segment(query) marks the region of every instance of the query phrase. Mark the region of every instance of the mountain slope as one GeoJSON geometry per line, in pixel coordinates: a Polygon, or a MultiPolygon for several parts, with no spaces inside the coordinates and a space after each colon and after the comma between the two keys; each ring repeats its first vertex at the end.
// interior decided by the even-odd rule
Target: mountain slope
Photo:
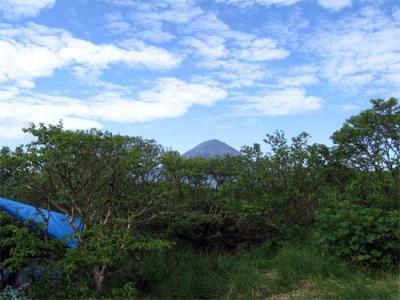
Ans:
{"type": "Polygon", "coordinates": [[[223,157],[224,155],[239,156],[243,155],[238,151],[225,143],[215,139],[214,139],[203,142],[192,149],[182,155],[187,158],[194,157],[201,157],[205,158],[216,157],[223,157]]]}

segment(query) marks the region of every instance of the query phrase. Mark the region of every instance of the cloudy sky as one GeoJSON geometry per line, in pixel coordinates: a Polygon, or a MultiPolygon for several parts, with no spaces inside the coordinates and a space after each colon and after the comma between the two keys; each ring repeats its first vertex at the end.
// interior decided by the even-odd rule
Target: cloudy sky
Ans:
{"type": "Polygon", "coordinates": [[[207,139],[218,138],[238,148],[261,141],[265,134],[281,128],[290,136],[306,131],[312,135],[313,141],[327,143],[332,132],[339,127],[345,119],[367,107],[371,98],[399,97],[400,91],[400,0],[145,0],[0,0],[0,145],[14,146],[29,140],[20,130],[28,122],[56,123],[62,118],[67,128],[76,129],[96,127],[118,133],[154,138],[159,142],[182,152],[207,139]]]}

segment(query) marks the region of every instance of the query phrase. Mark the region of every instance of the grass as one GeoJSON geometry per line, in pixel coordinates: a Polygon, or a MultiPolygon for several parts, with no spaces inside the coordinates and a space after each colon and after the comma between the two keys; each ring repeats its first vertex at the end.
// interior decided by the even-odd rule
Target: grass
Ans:
{"type": "Polygon", "coordinates": [[[137,269],[142,271],[135,280],[139,291],[139,298],[174,299],[400,299],[398,274],[379,272],[372,273],[355,269],[333,257],[324,255],[312,243],[305,246],[285,246],[275,255],[270,258],[270,253],[261,247],[250,251],[244,251],[234,254],[208,253],[197,253],[190,249],[181,249],[145,258],[137,269]]]}
{"type": "Polygon", "coordinates": [[[231,255],[212,253],[199,253],[195,254],[190,250],[186,249],[156,256],[149,258],[142,262],[146,266],[139,269],[147,270],[140,274],[139,283],[139,290],[143,296],[149,296],[152,298],[177,299],[243,298],[256,298],[261,285],[263,282],[263,275],[257,265],[257,261],[252,255],[231,255]]]}
{"type": "Polygon", "coordinates": [[[346,264],[331,256],[323,255],[316,246],[311,245],[304,247],[290,247],[284,248],[274,257],[270,261],[270,267],[274,269],[278,272],[279,276],[277,280],[284,286],[292,291],[284,296],[294,299],[400,299],[399,279],[398,274],[394,274],[378,272],[374,273],[358,270],[353,267],[346,264]]]}
{"type": "Polygon", "coordinates": [[[366,276],[362,274],[358,274],[352,278],[348,281],[342,281],[338,280],[332,284],[336,293],[338,299],[400,299],[400,287],[398,277],[396,280],[395,276],[383,275],[383,278],[377,279],[372,278],[366,276]]]}

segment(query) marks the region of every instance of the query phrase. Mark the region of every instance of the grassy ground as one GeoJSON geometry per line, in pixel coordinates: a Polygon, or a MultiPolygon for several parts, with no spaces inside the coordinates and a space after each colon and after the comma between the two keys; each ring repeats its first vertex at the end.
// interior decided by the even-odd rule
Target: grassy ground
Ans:
{"type": "Polygon", "coordinates": [[[275,257],[271,261],[271,266],[277,275],[275,281],[279,287],[287,286],[287,292],[285,293],[270,295],[272,299],[399,299],[400,295],[399,291],[400,285],[398,274],[390,273],[386,273],[379,271],[372,272],[367,270],[361,271],[343,263],[332,257],[322,255],[311,247],[304,248],[288,248],[283,250],[275,257]]]}
{"type": "MultiPolygon", "coordinates": [[[[332,256],[323,255],[316,247],[309,243],[302,243],[308,246],[284,246],[276,253],[264,247],[229,254],[207,253],[202,252],[196,253],[191,249],[179,247],[169,252],[156,255],[135,262],[126,264],[126,269],[108,281],[109,286],[114,287],[120,282],[132,282],[116,290],[109,299],[129,299],[133,298],[146,299],[266,299],[275,300],[298,299],[400,299],[400,283],[398,270],[383,271],[360,269],[340,261],[332,256]]],[[[24,299],[13,292],[0,294],[0,299],[24,299]]]]}
{"type": "Polygon", "coordinates": [[[285,247],[275,255],[262,248],[233,255],[201,254],[193,254],[190,250],[175,251],[167,255],[156,256],[142,262],[148,266],[140,269],[148,270],[140,276],[142,296],[147,298],[204,299],[208,298],[231,299],[400,299],[400,281],[397,272],[390,272],[358,270],[332,257],[325,256],[311,246],[305,247],[292,247],[285,247]]]}

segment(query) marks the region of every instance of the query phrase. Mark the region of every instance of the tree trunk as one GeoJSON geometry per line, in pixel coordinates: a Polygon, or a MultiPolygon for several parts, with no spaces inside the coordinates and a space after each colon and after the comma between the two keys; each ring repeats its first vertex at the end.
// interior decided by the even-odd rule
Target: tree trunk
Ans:
{"type": "Polygon", "coordinates": [[[96,291],[99,293],[103,292],[102,291],[102,284],[104,280],[105,267],[104,265],[101,269],[101,271],[99,267],[95,267],[93,271],[93,275],[96,287],[96,291]]]}

